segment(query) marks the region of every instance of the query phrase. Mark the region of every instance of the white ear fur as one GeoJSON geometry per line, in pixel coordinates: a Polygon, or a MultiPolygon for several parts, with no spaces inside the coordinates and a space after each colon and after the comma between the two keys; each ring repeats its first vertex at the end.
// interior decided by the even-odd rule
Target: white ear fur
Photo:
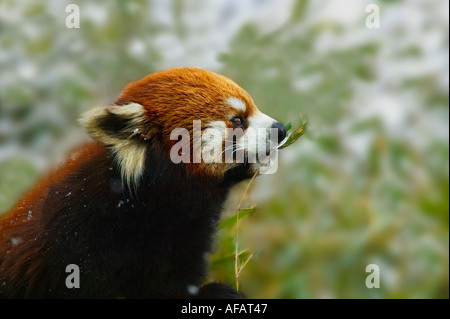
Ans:
{"type": "Polygon", "coordinates": [[[124,139],[126,139],[136,134],[139,130],[143,129],[144,115],[144,110],[141,104],[134,103],[124,105],[114,105],[106,107],[98,107],[84,113],[79,120],[80,124],[84,127],[89,135],[95,139],[107,145],[112,145],[124,139]]]}
{"type": "Polygon", "coordinates": [[[146,154],[147,144],[144,140],[133,138],[141,132],[144,128],[144,110],[141,104],[134,103],[124,105],[117,105],[95,108],[83,114],[79,121],[91,137],[110,147],[115,156],[115,160],[121,171],[122,180],[130,187],[131,185],[136,186],[143,174],[146,154]]]}

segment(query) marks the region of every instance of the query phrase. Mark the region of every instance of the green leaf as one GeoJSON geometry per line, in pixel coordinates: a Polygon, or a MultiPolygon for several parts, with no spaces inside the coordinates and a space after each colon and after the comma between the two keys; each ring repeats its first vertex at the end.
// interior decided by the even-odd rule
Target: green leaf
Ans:
{"type": "Polygon", "coordinates": [[[284,126],[286,129],[286,131],[290,131],[292,127],[291,122],[289,122],[284,125],[284,126]]]}
{"type": "Polygon", "coordinates": [[[285,143],[278,148],[278,149],[282,149],[287,147],[291,145],[297,141],[304,133],[305,129],[306,129],[307,121],[303,116],[304,115],[300,114],[300,126],[291,133],[288,137],[285,143]]]}
{"type": "Polygon", "coordinates": [[[221,229],[227,228],[232,226],[236,223],[237,219],[241,219],[254,211],[255,207],[250,207],[252,208],[248,208],[242,209],[237,213],[219,222],[218,226],[220,230],[221,229]]]}

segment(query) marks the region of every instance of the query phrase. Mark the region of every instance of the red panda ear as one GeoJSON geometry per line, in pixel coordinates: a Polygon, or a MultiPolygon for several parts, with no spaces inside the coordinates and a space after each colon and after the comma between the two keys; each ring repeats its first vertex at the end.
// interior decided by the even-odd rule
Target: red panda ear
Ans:
{"type": "Polygon", "coordinates": [[[91,137],[110,147],[115,156],[115,159],[120,168],[123,181],[130,185],[138,182],[143,173],[146,151],[148,144],[145,140],[148,136],[148,129],[145,124],[144,110],[141,104],[131,103],[130,104],[96,108],[84,113],[79,121],[91,137]]]}
{"type": "Polygon", "coordinates": [[[134,103],[124,105],[114,105],[106,107],[101,107],[95,108],[83,114],[82,115],[79,121],[90,136],[106,145],[114,145],[122,142],[126,140],[141,136],[143,134],[144,126],[144,110],[141,104],[134,103]]]}

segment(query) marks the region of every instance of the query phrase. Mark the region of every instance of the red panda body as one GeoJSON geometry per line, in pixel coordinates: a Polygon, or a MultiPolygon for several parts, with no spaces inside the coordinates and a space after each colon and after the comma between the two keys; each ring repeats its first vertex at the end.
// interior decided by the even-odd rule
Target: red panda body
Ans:
{"type": "Polygon", "coordinates": [[[174,163],[169,156],[170,147],[176,142],[168,138],[174,127],[185,127],[192,132],[192,119],[201,119],[205,124],[223,122],[230,126],[228,119],[237,111],[225,103],[227,97],[239,98],[247,107],[238,111],[248,118],[257,110],[248,94],[228,79],[200,69],[182,68],[159,72],[127,86],[113,106],[92,111],[82,121],[88,132],[97,140],[81,148],[56,170],[20,199],[12,210],[0,219],[0,297],[5,298],[119,298],[162,298],[219,297],[236,298],[241,295],[231,287],[220,284],[209,284],[195,291],[203,282],[206,272],[205,254],[210,251],[213,233],[224,201],[231,186],[251,176],[254,171],[248,163],[229,166],[223,163],[216,164],[174,163]],[[66,287],[66,266],[76,264],[80,270],[80,288],[66,287]]]}

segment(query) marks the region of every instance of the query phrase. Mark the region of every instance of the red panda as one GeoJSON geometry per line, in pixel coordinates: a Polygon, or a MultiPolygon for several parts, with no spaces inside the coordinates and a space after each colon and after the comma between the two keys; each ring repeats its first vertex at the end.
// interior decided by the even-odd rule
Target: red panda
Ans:
{"type": "MultiPolygon", "coordinates": [[[[260,162],[226,163],[219,161],[210,163],[192,161],[199,149],[193,144],[193,122],[200,119],[202,132],[208,128],[241,128],[244,136],[233,138],[233,150],[242,149],[246,156],[255,151],[258,143],[267,148],[266,140],[259,139],[247,145],[240,141],[250,133],[250,128],[275,128],[277,132],[277,144],[285,138],[286,130],[281,124],[258,110],[249,94],[228,78],[203,69],[193,68],[174,68],[153,73],[126,86],[112,105],[91,110],[83,115],[80,122],[94,140],[69,157],[59,168],[40,182],[20,199],[10,212],[0,218],[0,298],[195,298],[239,298],[240,294],[228,285],[215,283],[198,288],[203,282],[207,268],[205,254],[210,251],[213,233],[224,201],[231,186],[252,176],[258,169],[260,162]],[[170,137],[175,128],[183,128],[189,132],[191,149],[188,161],[174,163],[169,154],[178,140],[170,137]],[[79,267],[79,288],[68,288],[66,267],[72,263],[79,267]]],[[[224,145],[227,139],[225,135],[212,143],[224,145]]],[[[201,139],[202,145],[209,142],[201,139]]]]}

